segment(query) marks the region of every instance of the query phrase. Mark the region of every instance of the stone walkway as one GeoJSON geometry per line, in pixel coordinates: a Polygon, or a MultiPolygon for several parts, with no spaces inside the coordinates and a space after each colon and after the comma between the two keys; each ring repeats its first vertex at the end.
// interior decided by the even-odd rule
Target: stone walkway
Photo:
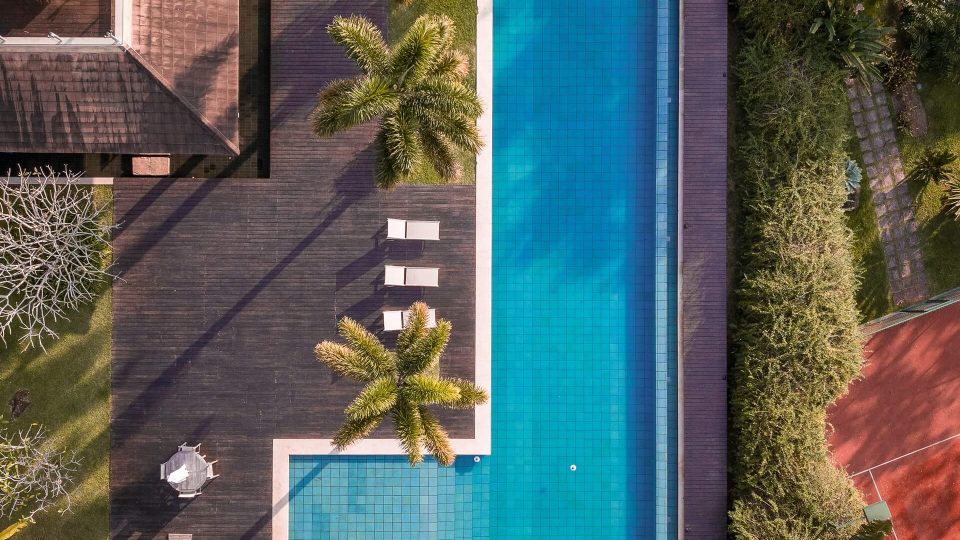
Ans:
{"type": "Polygon", "coordinates": [[[874,81],[870,92],[860,83],[848,80],[847,93],[870,187],[873,192],[873,197],[892,299],[897,306],[910,305],[928,297],[928,285],[918,238],[912,198],[907,184],[893,125],[887,93],[879,82],[874,81]]]}

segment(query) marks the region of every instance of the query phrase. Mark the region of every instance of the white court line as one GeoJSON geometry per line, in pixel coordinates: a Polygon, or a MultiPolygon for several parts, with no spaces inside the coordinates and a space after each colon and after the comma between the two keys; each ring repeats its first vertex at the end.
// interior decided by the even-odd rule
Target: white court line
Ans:
{"type": "Polygon", "coordinates": [[[897,461],[943,443],[948,442],[959,437],[960,437],[960,433],[959,433],[915,450],[889,460],[856,473],[849,475],[849,478],[851,478],[897,461]]]}
{"type": "MultiPolygon", "coordinates": [[[[884,500],[881,494],[880,494],[878,486],[872,473],[872,471],[868,471],[876,493],[880,501],[884,500]]],[[[899,540],[892,521],[891,519],[891,530],[894,536],[895,540],[899,540]]]]}

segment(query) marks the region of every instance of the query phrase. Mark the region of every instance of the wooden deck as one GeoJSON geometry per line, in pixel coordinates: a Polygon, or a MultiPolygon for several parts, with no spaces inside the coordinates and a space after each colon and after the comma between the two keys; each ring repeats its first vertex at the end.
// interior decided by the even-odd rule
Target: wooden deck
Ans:
{"type": "MultiPolygon", "coordinates": [[[[277,438],[330,438],[342,418],[342,411],[359,386],[334,376],[311,356],[315,342],[334,338],[337,317],[347,314],[382,329],[382,309],[401,308],[422,297],[455,325],[444,368],[452,376],[473,377],[475,237],[474,187],[409,187],[382,194],[373,187],[372,127],[363,127],[324,142],[310,135],[307,117],[319,88],[329,79],[353,75],[353,67],[326,36],[325,28],[335,14],[363,13],[382,24],[385,3],[297,0],[273,4],[271,179],[169,180],[121,179],[115,186],[115,217],[122,227],[115,241],[116,264],[122,278],[115,283],[111,447],[111,536],[117,538],[165,538],[166,533],[192,533],[198,538],[247,539],[270,537],[272,439],[277,438]],[[191,502],[180,502],[159,478],[158,468],[182,442],[202,443],[202,453],[219,461],[219,477],[191,502]],[[382,268],[386,262],[440,266],[439,289],[384,289],[382,268]],[[384,241],[386,217],[440,219],[442,241],[433,243],[384,241]]],[[[473,437],[473,411],[456,411],[444,417],[454,437],[473,437]]]]}
{"type": "Polygon", "coordinates": [[[682,438],[683,466],[682,472],[681,533],[686,540],[725,538],[727,521],[726,474],[727,440],[727,322],[726,228],[727,222],[727,72],[727,2],[723,0],[685,0],[683,11],[683,82],[684,116],[681,120],[683,142],[681,150],[683,207],[682,212],[681,299],[682,438]]]}
{"type": "Polygon", "coordinates": [[[113,27],[112,18],[113,0],[0,0],[0,9],[4,15],[0,20],[0,35],[10,37],[46,37],[49,32],[53,32],[63,37],[101,37],[113,27]]]}

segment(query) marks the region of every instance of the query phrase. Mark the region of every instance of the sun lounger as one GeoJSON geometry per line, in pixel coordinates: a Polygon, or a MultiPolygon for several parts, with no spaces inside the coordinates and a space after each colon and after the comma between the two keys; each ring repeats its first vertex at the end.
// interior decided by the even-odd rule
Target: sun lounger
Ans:
{"type": "MultiPolygon", "coordinates": [[[[384,331],[398,331],[403,329],[407,325],[409,318],[409,311],[396,311],[384,311],[384,331]]],[[[427,329],[436,327],[436,309],[429,309],[426,324],[427,329]]]]}
{"type": "Polygon", "coordinates": [[[424,221],[391,219],[387,219],[387,238],[392,239],[418,240],[435,241],[439,240],[440,224],[438,221],[424,221]]]}
{"type": "Polygon", "coordinates": [[[405,286],[438,287],[439,268],[410,267],[385,265],[385,273],[384,284],[388,286],[405,286]]]}

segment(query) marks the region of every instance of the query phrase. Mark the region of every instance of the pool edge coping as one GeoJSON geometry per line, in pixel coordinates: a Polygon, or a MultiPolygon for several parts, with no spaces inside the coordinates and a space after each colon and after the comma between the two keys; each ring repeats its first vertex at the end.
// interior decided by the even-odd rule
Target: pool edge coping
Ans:
{"type": "MultiPolygon", "coordinates": [[[[492,353],[492,237],[493,59],[493,0],[478,0],[477,25],[477,90],[480,100],[487,105],[478,121],[478,128],[486,144],[477,155],[476,171],[475,234],[476,239],[475,358],[475,383],[489,391],[493,400],[491,357],[492,353]]],[[[406,455],[396,439],[368,439],[360,441],[341,452],[336,452],[330,439],[273,439],[272,462],[271,531],[273,540],[288,540],[290,523],[289,504],[290,476],[289,467],[290,455],[406,455]]],[[[459,455],[489,455],[491,451],[491,402],[476,407],[474,413],[474,439],[451,439],[454,451],[459,455]]]]}

